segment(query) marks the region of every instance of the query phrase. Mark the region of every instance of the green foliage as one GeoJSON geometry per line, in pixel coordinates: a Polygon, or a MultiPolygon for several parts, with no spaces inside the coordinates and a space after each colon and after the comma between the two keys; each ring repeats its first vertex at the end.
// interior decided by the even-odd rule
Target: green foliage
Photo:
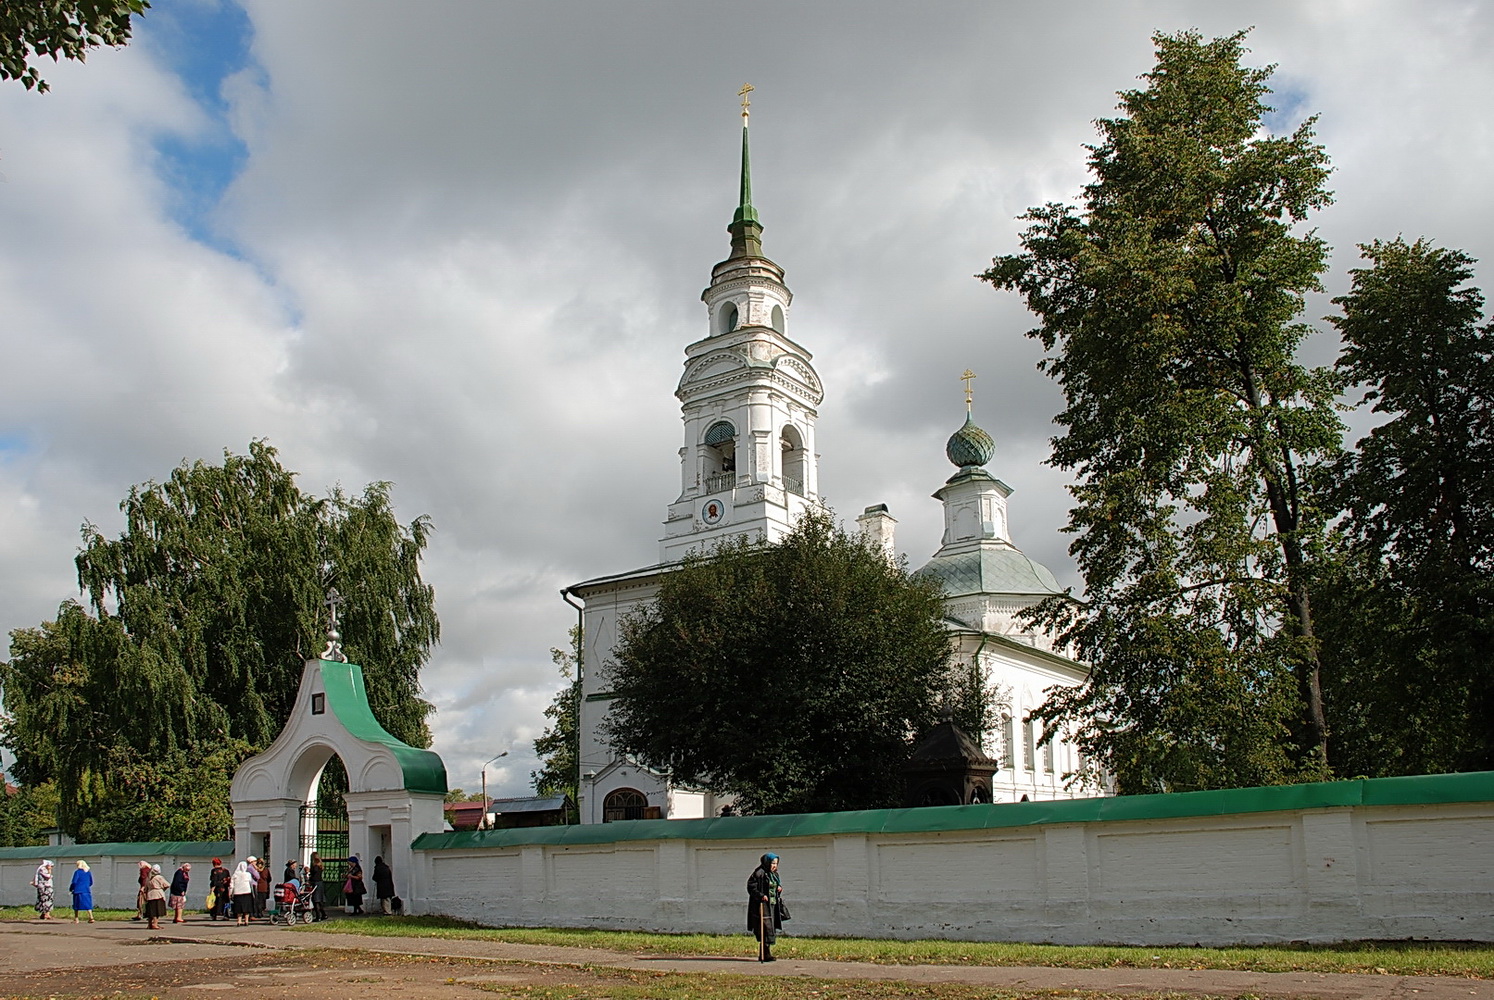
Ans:
{"type": "Polygon", "coordinates": [[[419,670],[439,636],[432,589],[420,580],[418,562],[431,526],[423,517],[404,527],[394,519],[387,482],[372,484],[356,499],[336,490],[321,500],[301,492],[270,446],[255,441],[246,457],[225,453],[223,465],[183,464],[164,482],[133,487],[122,505],[127,527],[116,540],[85,524],[77,567],[89,607],[65,602],[54,622],[12,632],[12,660],[0,666],[7,719],[0,741],[16,755],[15,774],[26,784],[55,780],[61,795],[57,820],[68,833],[83,835],[89,820],[116,830],[138,821],[133,839],[169,839],[166,827],[221,830],[227,778],[240,759],[267,746],[288,718],[305,659],[318,654],[326,621],[322,602],[330,584],[345,594],[339,624],[349,658],[363,665],[372,709],[387,731],[413,745],[428,746],[427,705],[419,696],[419,670]],[[225,770],[220,804],[194,790],[167,791],[186,782],[209,759],[225,770]],[[164,785],[145,779],[150,768],[160,769],[164,785]]]}
{"type": "Polygon", "coordinates": [[[671,771],[676,781],[736,795],[743,812],[764,813],[876,808],[901,801],[900,769],[919,734],[937,721],[939,695],[946,687],[948,639],[941,624],[943,595],[936,584],[914,579],[856,536],[838,529],[827,514],[806,515],[795,530],[774,546],[753,546],[739,540],[664,575],[657,600],[622,623],[616,662],[602,665],[615,698],[606,723],[613,747],[649,766],[671,771]]]}
{"type": "Polygon", "coordinates": [[[580,626],[573,626],[569,631],[569,649],[551,648],[552,659],[567,682],[544,712],[550,724],[533,745],[542,767],[531,773],[532,786],[540,796],[565,795],[577,802],[580,743],[579,715],[581,694],[580,664],[582,636],[580,626]]]}
{"type": "Polygon", "coordinates": [[[1049,601],[1041,615],[1093,668],[1087,685],[1054,694],[1037,714],[1053,726],[1072,726],[1091,766],[1114,775],[1122,791],[1209,788],[1320,778],[1327,773],[1327,743],[1308,590],[1311,562],[1325,528],[1306,483],[1314,467],[1339,450],[1335,373],[1298,365],[1295,353],[1308,328],[1297,321],[1306,293],[1318,289],[1328,248],[1314,234],[1293,231],[1311,212],[1328,204],[1328,160],[1308,120],[1286,136],[1266,134],[1269,70],[1241,66],[1244,32],[1206,42],[1195,32],[1156,35],[1157,61],[1142,89],[1120,93],[1123,116],[1098,122],[1102,142],[1091,147],[1083,210],[1053,203],[1030,211],[1021,254],[996,258],[982,279],[1021,293],[1042,324],[1030,333],[1049,352],[1042,365],[1067,396],[1051,463],[1077,476],[1069,525],[1089,604],[1049,601]]]}
{"type": "Polygon", "coordinates": [[[0,802],[0,847],[42,846],[48,842],[47,831],[56,827],[57,791],[52,782],[38,785],[21,787],[12,795],[6,794],[0,802]]]}
{"type": "Polygon", "coordinates": [[[44,92],[50,89],[31,62],[33,57],[50,56],[54,62],[62,58],[85,60],[88,49],[104,45],[123,46],[130,40],[132,30],[131,15],[142,15],[150,5],[149,0],[5,0],[0,6],[0,79],[18,79],[26,88],[44,92]]]}
{"type": "Polygon", "coordinates": [[[1354,270],[1351,292],[1334,300],[1343,315],[1330,318],[1344,338],[1339,368],[1385,418],[1339,464],[1336,493],[1345,514],[1335,561],[1324,569],[1315,593],[1325,646],[1327,712],[1344,749],[1337,755],[1347,772],[1371,776],[1494,768],[1494,666],[1487,651],[1494,647],[1494,325],[1482,325],[1484,296],[1469,284],[1474,261],[1463,252],[1399,240],[1362,245],[1369,267],[1354,270]]]}
{"type": "Polygon", "coordinates": [[[444,798],[444,802],[447,804],[482,801],[484,797],[481,792],[466,793],[464,789],[459,788],[449,789],[444,798]]]}

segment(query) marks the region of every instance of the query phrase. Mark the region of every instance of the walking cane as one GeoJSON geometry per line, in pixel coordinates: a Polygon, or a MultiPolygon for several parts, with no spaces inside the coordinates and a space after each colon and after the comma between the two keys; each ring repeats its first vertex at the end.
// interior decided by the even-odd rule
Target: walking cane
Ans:
{"type": "Polygon", "coordinates": [[[769,917],[766,896],[759,902],[759,962],[765,961],[768,947],[767,937],[768,929],[767,921],[769,917]]]}

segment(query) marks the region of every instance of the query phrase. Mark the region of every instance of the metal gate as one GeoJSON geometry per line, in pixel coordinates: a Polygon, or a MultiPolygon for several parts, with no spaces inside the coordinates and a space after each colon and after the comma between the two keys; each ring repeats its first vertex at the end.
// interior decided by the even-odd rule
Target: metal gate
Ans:
{"type": "Polygon", "coordinates": [[[343,885],[347,875],[350,844],[348,817],[344,811],[327,809],[315,804],[306,804],[300,809],[301,851],[303,859],[315,850],[323,867],[323,889],[326,906],[344,906],[343,885]]]}

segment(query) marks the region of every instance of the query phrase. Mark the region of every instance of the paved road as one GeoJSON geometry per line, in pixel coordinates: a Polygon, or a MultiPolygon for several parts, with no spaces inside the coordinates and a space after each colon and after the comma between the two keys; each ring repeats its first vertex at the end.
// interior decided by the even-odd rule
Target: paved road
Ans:
{"type": "Polygon", "coordinates": [[[1104,991],[1114,993],[1166,991],[1234,996],[1314,997],[1332,1000],[1494,1000],[1494,981],[1455,978],[1303,973],[1268,973],[1150,969],[1063,969],[1043,967],[908,966],[787,959],[765,966],[747,957],[688,957],[639,955],[592,949],[542,946],[485,941],[396,938],[287,929],[263,925],[244,928],[198,918],[151,933],[141,923],[115,921],[86,924],[27,922],[0,922],[0,971],[19,973],[128,964],[143,961],[142,945],[171,941],[173,948],[150,948],[151,961],[188,961],[201,958],[220,958],[236,947],[283,949],[312,948],[355,949],[386,953],[568,965],[593,965],[623,969],[914,982],[961,982],[1007,989],[1104,991]]]}

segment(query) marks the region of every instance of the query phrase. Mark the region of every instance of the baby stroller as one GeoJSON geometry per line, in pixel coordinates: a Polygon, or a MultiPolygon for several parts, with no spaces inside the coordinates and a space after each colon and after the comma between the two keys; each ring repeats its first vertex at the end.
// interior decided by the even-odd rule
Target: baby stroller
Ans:
{"type": "Polygon", "coordinates": [[[315,921],[315,914],[308,894],[300,891],[294,883],[280,883],[275,886],[273,892],[274,907],[269,914],[272,924],[281,922],[292,925],[299,921],[309,923],[315,921]]]}

